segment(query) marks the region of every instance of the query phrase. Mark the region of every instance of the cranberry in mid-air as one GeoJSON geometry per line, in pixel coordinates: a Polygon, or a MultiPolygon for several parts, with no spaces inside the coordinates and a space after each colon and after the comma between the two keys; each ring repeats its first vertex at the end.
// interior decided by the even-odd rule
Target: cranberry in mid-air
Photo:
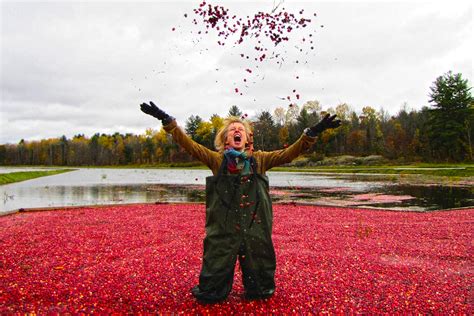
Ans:
{"type": "MultiPolygon", "coordinates": [[[[197,20],[200,20],[205,28],[202,32],[206,34],[214,29],[217,34],[219,47],[229,43],[228,39],[233,38],[232,48],[245,42],[250,44],[254,51],[254,54],[248,53],[238,53],[240,57],[256,63],[263,62],[274,62],[281,66],[285,61],[277,52],[274,48],[282,43],[289,42],[291,34],[297,36],[298,31],[311,25],[312,19],[302,17],[305,11],[304,9],[297,11],[299,15],[288,12],[283,7],[268,13],[266,12],[258,12],[253,15],[239,17],[229,13],[229,10],[222,6],[217,5],[213,5],[203,0],[193,11],[197,18],[193,19],[193,23],[197,25],[197,20]]],[[[312,41],[306,38],[308,36],[311,38],[315,30],[299,38],[300,44],[311,46],[311,50],[314,49],[312,41]]],[[[304,48],[295,46],[299,52],[304,53],[304,48]]],[[[253,65],[254,71],[259,71],[259,65],[253,65]]],[[[249,67],[244,70],[249,73],[254,72],[249,67]]],[[[293,62],[300,65],[299,59],[293,62]]],[[[242,94],[238,89],[234,92],[242,94]]],[[[187,19],[187,12],[183,15],[187,19]]],[[[200,29],[198,34],[202,34],[200,29]]],[[[248,82],[244,78],[243,82],[248,82]]],[[[312,15],[316,16],[316,12],[312,15]]],[[[296,79],[300,79],[297,75],[296,79]]]]}

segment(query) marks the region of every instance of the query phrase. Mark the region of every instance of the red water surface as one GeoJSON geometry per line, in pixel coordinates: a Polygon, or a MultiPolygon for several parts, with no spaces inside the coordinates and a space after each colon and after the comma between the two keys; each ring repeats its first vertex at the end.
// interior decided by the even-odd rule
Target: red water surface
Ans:
{"type": "Polygon", "coordinates": [[[263,301],[248,301],[244,300],[240,272],[236,274],[233,291],[226,302],[214,305],[199,305],[188,291],[198,282],[204,233],[205,206],[197,204],[163,204],[156,205],[116,206],[22,213],[0,217],[0,313],[105,313],[172,312],[189,314],[270,313],[408,313],[474,314],[473,272],[474,209],[426,213],[410,213],[293,205],[275,205],[274,210],[274,241],[277,255],[276,290],[274,297],[263,301]]]}

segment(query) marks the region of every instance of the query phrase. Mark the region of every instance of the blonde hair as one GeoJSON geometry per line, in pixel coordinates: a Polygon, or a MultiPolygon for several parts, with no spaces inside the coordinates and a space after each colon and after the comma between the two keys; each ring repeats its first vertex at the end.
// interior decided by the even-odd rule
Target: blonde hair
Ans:
{"type": "Polygon", "coordinates": [[[244,127],[247,137],[248,142],[253,142],[253,132],[251,124],[246,120],[244,120],[236,116],[230,116],[224,119],[223,125],[219,130],[216,136],[214,141],[215,147],[218,151],[218,152],[223,153],[225,149],[226,143],[227,134],[229,127],[232,123],[241,123],[244,127]]]}

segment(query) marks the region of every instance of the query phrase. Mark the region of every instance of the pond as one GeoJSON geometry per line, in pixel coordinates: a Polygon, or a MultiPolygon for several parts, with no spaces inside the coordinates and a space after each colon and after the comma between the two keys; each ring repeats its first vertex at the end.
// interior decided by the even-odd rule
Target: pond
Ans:
{"type": "MultiPolygon", "coordinates": [[[[205,178],[211,175],[210,170],[186,169],[116,169],[82,168],[71,172],[0,186],[0,213],[25,208],[110,204],[178,202],[205,202],[205,178]]],[[[272,199],[277,202],[302,202],[320,205],[377,208],[400,210],[423,211],[470,206],[474,206],[473,187],[399,185],[380,175],[365,175],[361,176],[294,172],[268,172],[272,199]]],[[[0,173],[24,170],[35,170],[39,168],[0,168],[0,173]]]]}

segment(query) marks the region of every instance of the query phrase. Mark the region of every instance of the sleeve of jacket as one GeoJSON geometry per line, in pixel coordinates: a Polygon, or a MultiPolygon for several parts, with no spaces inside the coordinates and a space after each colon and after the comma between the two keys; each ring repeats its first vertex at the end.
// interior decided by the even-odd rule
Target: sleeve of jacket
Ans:
{"type": "Polygon", "coordinates": [[[213,151],[198,143],[194,141],[178,126],[176,121],[174,120],[163,127],[165,131],[172,135],[174,141],[186,150],[187,152],[210,168],[214,172],[219,169],[221,155],[217,152],[213,151]]]}
{"type": "Polygon", "coordinates": [[[316,141],[317,137],[311,137],[303,133],[301,137],[294,143],[288,147],[284,149],[268,152],[263,151],[259,151],[255,153],[258,157],[259,163],[259,168],[262,173],[274,167],[290,162],[300,155],[303,152],[309,149],[316,141]]]}

